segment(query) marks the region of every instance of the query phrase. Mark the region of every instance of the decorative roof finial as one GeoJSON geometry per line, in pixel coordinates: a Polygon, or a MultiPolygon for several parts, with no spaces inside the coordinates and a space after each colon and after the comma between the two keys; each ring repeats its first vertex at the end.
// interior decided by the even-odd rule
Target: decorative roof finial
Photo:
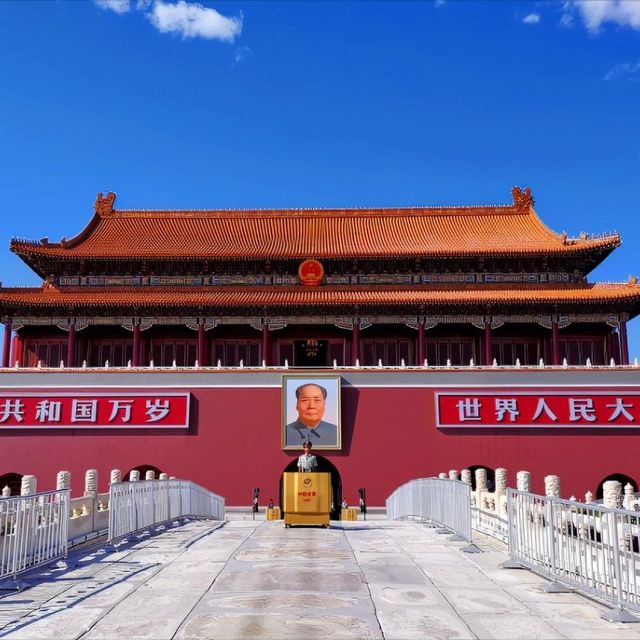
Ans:
{"type": "Polygon", "coordinates": [[[94,210],[96,214],[102,217],[111,215],[114,211],[113,206],[117,195],[113,192],[109,192],[105,197],[100,191],[97,196],[94,206],[94,210]]]}
{"type": "Polygon", "coordinates": [[[512,190],[512,194],[513,202],[515,208],[520,211],[526,211],[533,206],[534,202],[533,198],[531,194],[531,189],[527,187],[521,190],[518,186],[514,186],[512,190]]]}

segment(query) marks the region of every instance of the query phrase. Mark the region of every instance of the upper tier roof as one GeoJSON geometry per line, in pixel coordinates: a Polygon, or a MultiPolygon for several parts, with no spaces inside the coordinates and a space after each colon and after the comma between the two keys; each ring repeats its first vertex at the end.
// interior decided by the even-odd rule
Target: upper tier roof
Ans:
{"type": "Polygon", "coordinates": [[[74,238],[60,242],[13,240],[10,248],[28,261],[33,258],[124,259],[301,259],[474,256],[489,255],[568,255],[596,250],[605,254],[620,244],[619,234],[600,237],[570,239],[547,228],[535,214],[530,189],[513,188],[513,204],[492,206],[337,209],[154,211],[114,210],[115,194],[98,194],[94,216],[86,228],[74,238]]]}

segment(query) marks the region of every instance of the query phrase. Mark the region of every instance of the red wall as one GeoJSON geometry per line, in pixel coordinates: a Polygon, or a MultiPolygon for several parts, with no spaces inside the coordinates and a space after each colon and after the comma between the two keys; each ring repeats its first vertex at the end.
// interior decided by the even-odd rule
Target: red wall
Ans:
{"type": "MultiPolygon", "coordinates": [[[[533,492],[544,492],[543,476],[554,473],[561,477],[563,498],[573,494],[582,499],[587,489],[595,493],[598,482],[611,473],[623,473],[639,481],[640,431],[565,430],[438,430],[434,425],[434,388],[342,386],[343,451],[315,452],[328,458],[341,474],[343,493],[350,504],[357,504],[357,488],[366,486],[369,505],[380,505],[395,488],[408,480],[475,465],[508,468],[509,486],[515,486],[516,471],[523,469],[533,472],[533,492]]],[[[111,468],[120,468],[123,473],[142,464],[153,465],[174,476],[192,480],[224,496],[228,505],[250,505],[252,487],[261,487],[260,503],[265,505],[271,496],[277,503],[281,473],[298,452],[282,452],[280,439],[281,391],[276,387],[238,387],[230,388],[192,388],[191,423],[189,430],[55,430],[14,431],[0,428],[0,475],[9,472],[38,475],[38,490],[54,489],[56,472],[63,469],[71,471],[73,495],[82,494],[85,469],[98,468],[100,490],[106,492],[111,468]]],[[[161,386],[158,391],[185,390],[161,386]]]]}

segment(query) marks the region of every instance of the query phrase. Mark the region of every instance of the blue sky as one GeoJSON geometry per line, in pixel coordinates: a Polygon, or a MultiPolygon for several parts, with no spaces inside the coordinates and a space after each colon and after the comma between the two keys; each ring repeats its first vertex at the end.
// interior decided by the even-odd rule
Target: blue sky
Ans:
{"type": "MultiPolygon", "coordinates": [[[[0,2],[0,239],[7,244],[0,254],[0,280],[6,285],[40,284],[38,279],[7,247],[12,236],[57,240],[76,234],[89,221],[97,191],[116,191],[116,208],[171,208],[450,205],[508,203],[512,185],[531,186],[539,215],[553,229],[571,234],[620,231],[624,243],[589,279],[625,282],[631,273],[639,276],[640,92],[640,1],[497,2],[204,2],[102,0],[98,2],[10,2],[0,2]]],[[[630,324],[630,355],[640,357],[640,321],[630,324]]]]}

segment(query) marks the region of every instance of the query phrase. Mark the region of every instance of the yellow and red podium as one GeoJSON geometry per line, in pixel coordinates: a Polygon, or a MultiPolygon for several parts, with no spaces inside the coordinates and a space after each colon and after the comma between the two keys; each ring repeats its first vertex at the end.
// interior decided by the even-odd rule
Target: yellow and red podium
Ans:
{"type": "Polygon", "coordinates": [[[284,518],[285,528],[294,525],[320,525],[325,527],[329,526],[332,497],[330,473],[322,472],[285,472],[284,477],[284,518]]]}

